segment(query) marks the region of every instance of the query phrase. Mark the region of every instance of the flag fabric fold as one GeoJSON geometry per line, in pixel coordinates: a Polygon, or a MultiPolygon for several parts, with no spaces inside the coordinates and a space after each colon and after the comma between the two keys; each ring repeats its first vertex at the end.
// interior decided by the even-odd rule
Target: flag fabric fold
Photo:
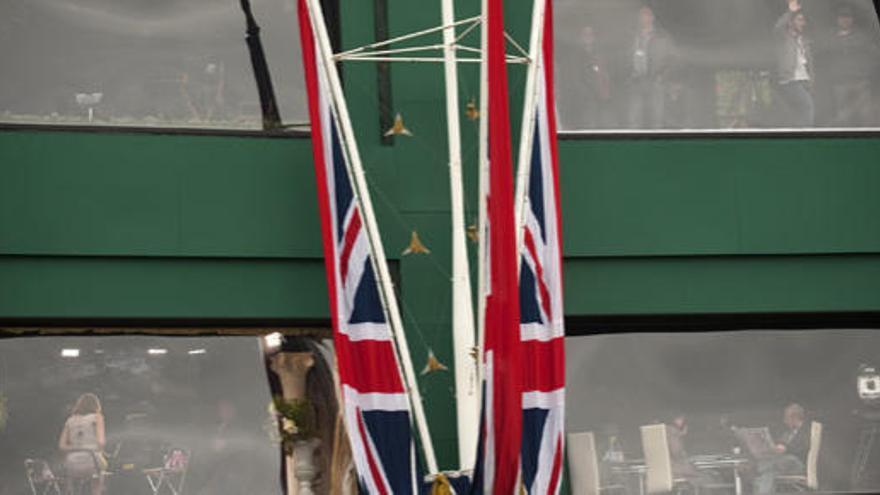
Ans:
{"type": "Polygon", "coordinates": [[[546,0],[543,37],[536,82],[536,110],[529,171],[525,192],[527,198],[523,218],[523,241],[521,245],[520,287],[522,356],[524,375],[523,394],[522,481],[528,494],[557,494],[561,485],[564,445],[564,323],[562,289],[562,243],[559,186],[559,175],[553,78],[552,1],[546,0]]]}
{"type": "Polygon", "coordinates": [[[417,494],[416,457],[409,402],[374,267],[374,261],[361,210],[350,178],[347,158],[339,132],[338,119],[325,70],[336,70],[323,64],[306,0],[299,0],[298,9],[304,68],[308,98],[312,141],[327,282],[337,364],[340,380],[343,415],[361,490],[371,494],[417,494]]]}
{"type": "Polygon", "coordinates": [[[518,279],[517,272],[516,231],[513,206],[513,172],[511,154],[510,125],[502,0],[488,0],[486,18],[488,101],[489,176],[486,203],[487,218],[488,270],[484,320],[484,362],[483,403],[477,463],[474,476],[474,492],[510,495],[518,493],[522,423],[522,384],[518,279]]]}

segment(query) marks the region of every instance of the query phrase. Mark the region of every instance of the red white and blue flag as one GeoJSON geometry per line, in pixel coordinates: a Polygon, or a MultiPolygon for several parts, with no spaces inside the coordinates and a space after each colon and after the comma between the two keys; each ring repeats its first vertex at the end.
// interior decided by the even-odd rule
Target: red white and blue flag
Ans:
{"type": "Polygon", "coordinates": [[[416,459],[408,398],[396,354],[387,315],[380,296],[373,257],[362,215],[350,177],[326,74],[317,48],[306,0],[299,0],[298,12],[311,125],[311,132],[330,309],[345,421],[361,492],[373,494],[417,494],[416,459]]]}
{"type": "Polygon", "coordinates": [[[516,231],[513,206],[513,170],[511,156],[510,125],[502,0],[488,0],[486,21],[487,43],[489,173],[486,203],[487,225],[484,237],[487,241],[488,271],[484,320],[484,396],[477,464],[474,475],[474,491],[487,494],[511,495],[518,493],[522,420],[522,379],[518,281],[517,270],[516,231]]]}
{"type": "Polygon", "coordinates": [[[523,241],[521,248],[520,288],[522,355],[524,374],[523,393],[522,480],[528,494],[557,494],[561,485],[564,444],[564,328],[562,286],[562,247],[556,121],[553,87],[553,42],[551,0],[547,0],[543,40],[536,81],[536,114],[529,173],[525,190],[527,198],[523,216],[523,241]]]}

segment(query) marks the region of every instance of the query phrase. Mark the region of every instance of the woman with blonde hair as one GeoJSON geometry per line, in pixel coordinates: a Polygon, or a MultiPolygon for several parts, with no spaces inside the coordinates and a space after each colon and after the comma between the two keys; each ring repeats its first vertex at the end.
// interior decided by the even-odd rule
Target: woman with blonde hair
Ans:
{"type": "Polygon", "coordinates": [[[64,464],[68,482],[67,493],[79,493],[82,485],[87,481],[91,481],[91,495],[100,495],[103,490],[103,473],[107,466],[103,453],[105,442],[105,433],[104,420],[100,401],[94,393],[84,393],[77,400],[65,424],[59,440],[59,449],[65,453],[64,464]]]}

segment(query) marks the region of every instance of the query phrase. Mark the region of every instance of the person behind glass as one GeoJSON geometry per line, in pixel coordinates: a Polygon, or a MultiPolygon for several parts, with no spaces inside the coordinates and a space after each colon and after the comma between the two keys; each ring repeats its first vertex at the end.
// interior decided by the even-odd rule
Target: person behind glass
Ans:
{"type": "Polygon", "coordinates": [[[880,55],[868,36],[855,26],[853,13],[850,7],[844,5],[837,10],[836,28],[829,40],[826,53],[833,103],[833,115],[832,126],[867,126],[872,124],[872,107],[870,77],[877,64],[880,55]]]}
{"type": "Polygon", "coordinates": [[[778,475],[796,475],[805,473],[806,460],[810,445],[810,430],[805,421],[805,410],[801,405],[793,403],[784,408],[783,421],[785,428],[782,434],[778,437],[779,441],[775,446],[775,455],[756,460],[756,476],[753,482],[753,495],[765,495],[775,493],[775,480],[778,475]]]}
{"type": "Polygon", "coordinates": [[[581,58],[579,62],[581,69],[578,77],[582,83],[581,97],[584,104],[582,120],[587,128],[605,127],[609,125],[609,105],[611,97],[611,86],[607,62],[598,45],[595,32],[592,26],[586,25],[581,30],[581,58]]]}
{"type": "Polygon", "coordinates": [[[776,52],[779,83],[779,92],[791,115],[791,125],[795,127],[808,127],[813,125],[815,120],[815,107],[812,93],[813,71],[813,59],[809,41],[805,35],[806,17],[802,11],[799,0],[788,0],[788,9],[777,21],[774,30],[778,39],[776,52]]]}
{"type": "Polygon", "coordinates": [[[684,479],[699,490],[700,487],[712,483],[713,478],[704,472],[699,471],[696,467],[690,460],[685,444],[685,438],[688,433],[688,426],[686,416],[680,413],[676,413],[671,416],[671,420],[667,425],[667,442],[670,455],[671,467],[673,478],[680,479],[684,479]]]}
{"type": "Polygon", "coordinates": [[[671,37],[662,29],[656,26],[654,13],[650,6],[644,5],[638,11],[638,30],[631,49],[631,66],[628,123],[630,128],[650,129],[663,127],[668,73],[673,65],[674,47],[671,37]]]}
{"type": "Polygon", "coordinates": [[[103,472],[108,466],[103,454],[105,443],[105,434],[104,417],[102,413],[101,403],[96,395],[92,393],[84,393],[77,399],[70,415],[65,422],[58,444],[59,449],[64,453],[64,466],[68,484],[66,493],[76,493],[74,483],[90,480],[92,495],[100,495],[103,490],[103,472]]]}

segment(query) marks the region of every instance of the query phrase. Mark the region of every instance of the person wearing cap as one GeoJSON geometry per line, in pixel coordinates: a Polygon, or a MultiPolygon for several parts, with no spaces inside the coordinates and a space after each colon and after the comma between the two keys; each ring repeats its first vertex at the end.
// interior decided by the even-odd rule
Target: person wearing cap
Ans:
{"type": "Polygon", "coordinates": [[[776,51],[779,93],[791,114],[790,126],[799,127],[809,127],[815,124],[815,106],[812,91],[814,65],[810,41],[805,32],[807,21],[800,4],[800,0],[788,0],[788,10],[777,20],[774,31],[778,39],[776,51]]]}
{"type": "Polygon", "coordinates": [[[872,101],[870,77],[877,65],[880,54],[868,36],[856,26],[852,8],[844,4],[837,11],[836,27],[829,39],[825,52],[833,107],[831,125],[838,127],[850,127],[867,126],[875,124],[872,114],[872,101]]]}

